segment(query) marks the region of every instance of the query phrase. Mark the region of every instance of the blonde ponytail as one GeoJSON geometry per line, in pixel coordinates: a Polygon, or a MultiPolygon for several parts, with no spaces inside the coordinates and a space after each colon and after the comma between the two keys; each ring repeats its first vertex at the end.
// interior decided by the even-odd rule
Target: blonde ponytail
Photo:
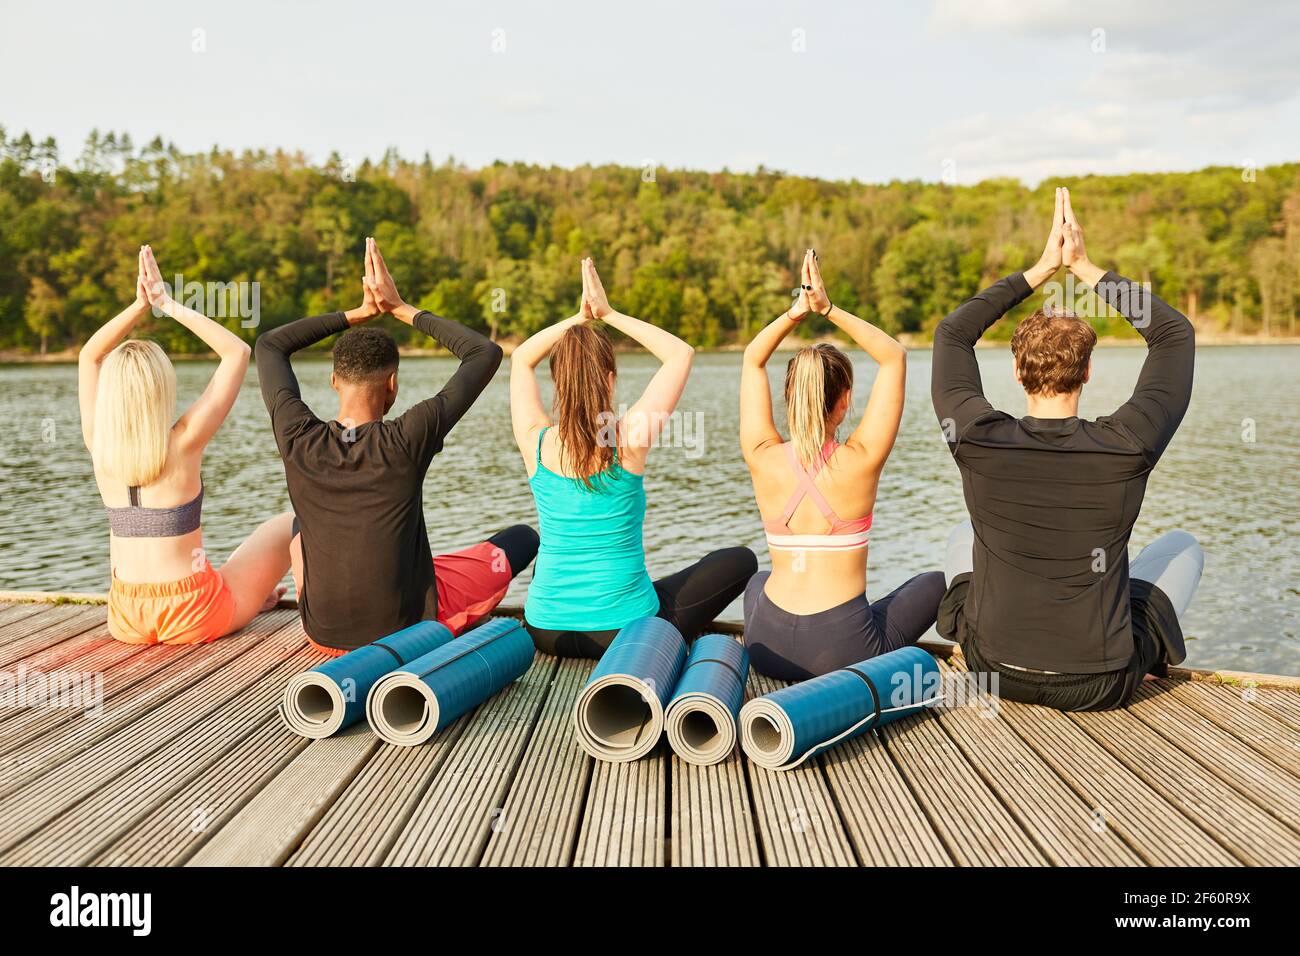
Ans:
{"type": "Polygon", "coordinates": [[[826,440],[827,421],[833,408],[845,392],[852,387],[853,376],[851,363],[840,350],[826,343],[800,349],[788,364],[785,383],[785,396],[790,437],[797,459],[808,469],[817,459],[826,440]]]}
{"type": "Polygon", "coordinates": [[[161,474],[165,466],[176,401],[176,386],[174,369],[162,349],[155,343],[142,340],[129,340],[116,347],[105,359],[101,367],[95,408],[92,453],[97,467],[129,486],[147,486],[161,474]]]}

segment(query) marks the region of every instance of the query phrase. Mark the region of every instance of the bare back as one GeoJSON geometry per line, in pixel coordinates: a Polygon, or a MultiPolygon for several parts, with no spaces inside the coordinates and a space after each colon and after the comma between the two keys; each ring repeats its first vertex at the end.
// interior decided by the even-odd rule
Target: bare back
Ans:
{"type": "MultiPolygon", "coordinates": [[[[867,548],[843,551],[797,550],[771,549],[772,573],[766,584],[766,595],[780,607],[795,614],[811,614],[831,608],[864,594],[866,580],[867,548]]],[[[813,482],[839,518],[855,521],[873,513],[881,469],[859,444],[852,440],[836,448],[813,482]]],[[[750,468],[756,503],[764,520],[778,520],[799,486],[801,476],[791,468],[788,450],[784,443],[771,443],[751,455],[750,468]]],[[[829,524],[812,498],[805,495],[788,520],[789,531],[797,535],[825,535],[829,524]]]]}
{"type": "MultiPolygon", "coordinates": [[[[201,569],[204,558],[202,528],[186,534],[167,538],[143,537],[119,537],[110,533],[110,558],[113,574],[122,581],[137,583],[157,583],[182,579],[201,569]]],[[[139,504],[147,508],[176,508],[193,500],[201,490],[201,453],[186,453],[179,448],[178,429],[173,426],[163,473],[150,484],[139,489],[139,504]]],[[[95,463],[95,478],[104,507],[126,507],[129,503],[129,490],[122,481],[105,473],[95,463]]]]}

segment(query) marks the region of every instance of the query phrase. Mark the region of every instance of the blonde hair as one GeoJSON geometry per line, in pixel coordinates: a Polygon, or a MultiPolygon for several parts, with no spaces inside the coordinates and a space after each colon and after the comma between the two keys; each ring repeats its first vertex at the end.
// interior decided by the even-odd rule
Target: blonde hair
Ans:
{"type": "Polygon", "coordinates": [[[831,345],[823,343],[800,349],[788,363],[785,382],[785,396],[790,439],[798,459],[806,468],[810,468],[819,455],[825,442],[827,421],[835,405],[852,386],[853,378],[852,364],[843,352],[831,345]]]}
{"type": "Polygon", "coordinates": [[[128,340],[108,354],[101,366],[96,399],[92,451],[94,460],[101,469],[129,486],[146,486],[156,479],[164,470],[176,402],[176,385],[174,368],[161,348],[155,343],[143,340],[128,340]]]}

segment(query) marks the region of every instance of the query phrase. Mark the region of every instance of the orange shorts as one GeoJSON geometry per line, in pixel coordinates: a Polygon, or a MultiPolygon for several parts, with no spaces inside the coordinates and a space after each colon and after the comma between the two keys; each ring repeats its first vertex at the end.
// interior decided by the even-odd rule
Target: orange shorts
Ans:
{"type": "Polygon", "coordinates": [[[113,576],[108,598],[108,628],[113,637],[125,643],[182,645],[206,643],[227,634],[235,613],[235,599],[219,573],[208,564],[203,570],[180,580],[159,584],[145,584],[124,582],[113,576]]]}
{"type": "MultiPolygon", "coordinates": [[[[437,620],[458,636],[470,625],[497,607],[508,591],[514,575],[504,552],[488,540],[457,552],[433,556],[438,604],[437,620]]],[[[313,647],[334,657],[347,653],[346,649],[332,648],[311,641],[313,647]]]]}

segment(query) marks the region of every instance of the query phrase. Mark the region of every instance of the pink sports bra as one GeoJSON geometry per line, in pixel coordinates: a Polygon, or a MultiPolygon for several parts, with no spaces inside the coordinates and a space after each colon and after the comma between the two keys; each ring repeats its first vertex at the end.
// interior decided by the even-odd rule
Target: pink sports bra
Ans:
{"type": "Polygon", "coordinates": [[[837,516],[822,493],[814,484],[814,480],[839,445],[828,439],[811,469],[804,468],[796,456],[793,443],[785,443],[791,466],[798,478],[798,484],[779,520],[763,520],[769,549],[780,550],[852,551],[866,548],[872,520],[871,514],[859,519],[844,521],[837,516]],[[805,496],[811,497],[817,507],[831,525],[825,534],[794,534],[789,527],[789,521],[805,496]]]}

